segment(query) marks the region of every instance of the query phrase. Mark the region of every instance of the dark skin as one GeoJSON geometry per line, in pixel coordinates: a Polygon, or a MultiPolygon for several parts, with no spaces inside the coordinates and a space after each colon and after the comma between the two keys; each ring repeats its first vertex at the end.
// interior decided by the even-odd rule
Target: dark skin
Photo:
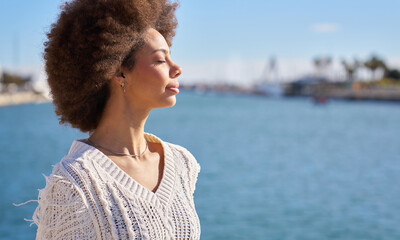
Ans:
{"type": "Polygon", "coordinates": [[[98,148],[126,173],[137,182],[152,192],[156,192],[163,176],[164,162],[164,152],[161,144],[147,141],[148,145],[148,149],[141,157],[120,156],[116,156],[112,153],[138,154],[143,152],[146,147],[146,142],[144,134],[144,126],[151,110],[155,108],[160,108],[171,107],[176,103],[176,99],[175,95],[179,92],[177,78],[182,72],[181,68],[171,60],[168,44],[162,35],[154,29],[150,28],[144,34],[145,45],[136,53],[136,60],[135,65],[132,70],[120,69],[120,73],[116,74],[112,80],[110,85],[111,93],[99,124],[96,129],[90,137],[91,141],[112,151],[111,152],[101,148],[98,148]]]}
{"type": "MultiPolygon", "coordinates": [[[[163,149],[160,143],[155,143],[149,142],[146,156],[140,158],[142,162],[139,165],[134,157],[126,156],[115,156],[113,153],[101,148],[100,146],[99,150],[101,151],[108,157],[120,168],[137,182],[151,191],[155,193],[162,180],[164,167],[164,154],[163,149]]],[[[81,141],[91,145],[86,139],[81,141]]]]}
{"type": "Polygon", "coordinates": [[[136,181],[140,184],[153,192],[156,192],[163,176],[164,162],[164,157],[162,145],[158,143],[149,143],[149,150],[150,154],[147,154],[146,158],[142,158],[143,163],[138,164],[129,157],[118,157],[110,156],[110,159],[115,163],[130,176],[136,181]]]}

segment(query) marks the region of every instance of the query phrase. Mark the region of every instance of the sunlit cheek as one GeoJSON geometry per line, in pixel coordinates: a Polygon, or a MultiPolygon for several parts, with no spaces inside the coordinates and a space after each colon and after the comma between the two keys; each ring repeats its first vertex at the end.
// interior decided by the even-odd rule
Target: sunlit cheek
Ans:
{"type": "Polygon", "coordinates": [[[162,73],[158,72],[154,72],[152,75],[153,84],[160,88],[165,88],[168,83],[169,78],[168,77],[168,76],[162,73]]]}

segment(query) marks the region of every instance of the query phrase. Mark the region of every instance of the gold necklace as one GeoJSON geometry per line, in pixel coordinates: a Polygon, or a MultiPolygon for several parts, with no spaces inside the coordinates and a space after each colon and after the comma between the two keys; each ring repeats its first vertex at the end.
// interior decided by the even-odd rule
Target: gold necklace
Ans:
{"type": "Polygon", "coordinates": [[[108,151],[109,153],[110,151],[113,155],[120,156],[128,156],[136,158],[137,157],[141,157],[146,152],[148,148],[148,144],[146,140],[146,147],[142,153],[138,154],[129,154],[121,153],[117,153],[105,147],[100,145],[93,142],[88,138],[87,141],[92,145],[98,148],[101,148],[108,151]]]}

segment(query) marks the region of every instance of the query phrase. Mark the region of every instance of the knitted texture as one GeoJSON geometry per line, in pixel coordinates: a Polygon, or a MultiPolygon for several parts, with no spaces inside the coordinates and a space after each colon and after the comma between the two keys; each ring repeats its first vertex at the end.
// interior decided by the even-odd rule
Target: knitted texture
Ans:
{"type": "Polygon", "coordinates": [[[200,167],[192,154],[183,147],[162,141],[153,135],[145,133],[146,141],[160,143],[164,150],[164,169],[161,182],[155,193],[141,185],[123,171],[110,159],[99,150],[80,141],[74,141],[68,154],[55,166],[51,175],[46,178],[46,187],[39,191],[39,204],[33,216],[33,221],[38,227],[36,239],[153,239],[200,239],[200,223],[194,206],[193,195],[200,167]]]}

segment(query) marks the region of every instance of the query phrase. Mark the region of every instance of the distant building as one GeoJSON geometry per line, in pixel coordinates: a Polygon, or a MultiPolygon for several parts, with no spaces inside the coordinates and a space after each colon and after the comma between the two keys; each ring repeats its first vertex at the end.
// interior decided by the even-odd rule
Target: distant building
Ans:
{"type": "Polygon", "coordinates": [[[290,96],[308,96],[312,95],[315,91],[316,86],[323,84],[325,84],[329,82],[327,78],[323,77],[319,77],[308,75],[290,83],[285,90],[285,95],[290,96]]]}
{"type": "Polygon", "coordinates": [[[31,76],[25,77],[23,77],[5,72],[1,71],[1,68],[0,71],[0,77],[1,75],[0,82],[0,93],[9,93],[24,92],[33,91],[32,78],[31,76]]]}

